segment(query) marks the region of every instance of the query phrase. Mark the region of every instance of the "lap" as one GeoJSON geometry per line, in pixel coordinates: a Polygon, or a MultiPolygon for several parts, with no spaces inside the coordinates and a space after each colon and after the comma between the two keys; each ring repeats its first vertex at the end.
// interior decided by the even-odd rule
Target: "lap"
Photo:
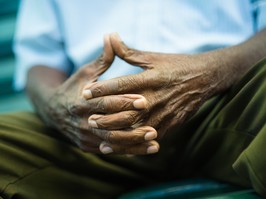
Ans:
{"type": "Polygon", "coordinates": [[[25,112],[0,115],[0,149],[1,153],[0,158],[0,195],[5,198],[11,198],[16,195],[26,198],[89,198],[111,198],[130,189],[149,183],[152,180],[136,171],[138,164],[135,160],[135,168],[131,163],[131,167],[122,166],[121,159],[124,159],[123,163],[129,165],[132,160],[129,158],[117,156],[109,159],[113,159],[114,163],[100,156],[83,152],[66,140],[58,132],[44,126],[40,119],[33,113],[25,112]]]}
{"type": "Polygon", "coordinates": [[[264,170],[266,161],[263,155],[263,147],[266,142],[265,120],[266,118],[265,111],[266,84],[264,80],[266,75],[266,61],[264,60],[257,65],[236,85],[230,91],[207,102],[192,119],[184,125],[165,137],[161,142],[161,150],[157,155],[143,156],[129,158],[124,156],[108,155],[96,155],[82,152],[63,137],[57,131],[47,128],[35,114],[26,112],[9,114],[0,116],[0,149],[1,153],[0,160],[0,195],[9,199],[16,194],[21,195],[26,198],[41,198],[74,198],[73,194],[79,198],[107,198],[111,198],[130,189],[157,181],[200,174],[235,183],[255,187],[258,192],[265,194],[265,181],[264,170]],[[253,177],[258,175],[263,177],[253,177]]]}

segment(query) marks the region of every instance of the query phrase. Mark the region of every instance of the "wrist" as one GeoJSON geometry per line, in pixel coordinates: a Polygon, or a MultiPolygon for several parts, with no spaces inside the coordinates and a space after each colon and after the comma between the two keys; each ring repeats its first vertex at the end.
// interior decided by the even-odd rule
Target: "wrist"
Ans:
{"type": "Polygon", "coordinates": [[[253,64],[248,62],[246,53],[243,50],[241,46],[235,46],[208,52],[201,54],[201,59],[204,63],[203,64],[206,71],[207,75],[210,85],[213,89],[213,95],[218,94],[228,89],[242,78],[253,64]]]}
{"type": "Polygon", "coordinates": [[[27,83],[26,88],[27,93],[36,111],[43,120],[47,126],[53,126],[52,124],[53,118],[51,118],[51,116],[50,111],[54,108],[56,108],[56,102],[52,99],[55,97],[53,97],[56,93],[58,88],[64,81],[66,77],[63,73],[57,70],[48,67],[42,66],[36,66],[32,68],[31,68],[28,74],[28,79],[27,83]]]}
{"type": "Polygon", "coordinates": [[[208,52],[202,54],[205,56],[205,60],[209,63],[209,67],[212,71],[213,75],[213,80],[217,79],[219,83],[216,89],[216,92],[221,92],[227,89],[237,82],[248,72],[250,68],[254,65],[266,55],[266,29],[264,29],[246,41],[237,45],[230,47],[213,51],[208,52]]]}
{"type": "Polygon", "coordinates": [[[53,108],[53,107],[57,107],[54,105],[54,101],[52,99],[55,92],[55,90],[53,89],[45,89],[45,92],[38,90],[37,91],[32,89],[27,88],[27,92],[29,97],[30,98],[36,112],[42,119],[44,122],[46,126],[52,127],[52,120],[50,112],[53,108]]]}

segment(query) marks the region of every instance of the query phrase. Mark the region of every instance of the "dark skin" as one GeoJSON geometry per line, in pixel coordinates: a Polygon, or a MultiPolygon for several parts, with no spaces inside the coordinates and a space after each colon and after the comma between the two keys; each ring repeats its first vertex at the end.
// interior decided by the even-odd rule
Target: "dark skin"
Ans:
{"type": "Polygon", "coordinates": [[[231,47],[195,55],[168,54],[138,51],[130,48],[123,44],[117,34],[111,34],[105,41],[104,59],[93,64],[94,67],[84,67],[68,79],[61,72],[45,67],[35,67],[30,70],[27,89],[39,113],[47,124],[55,128],[68,137],[83,150],[94,153],[141,154],[156,153],[159,149],[159,143],[154,139],[163,137],[168,132],[180,125],[195,113],[202,104],[211,97],[225,91],[238,81],[250,68],[254,64],[266,55],[266,31],[263,30],[244,43],[231,47]],[[142,73],[99,82],[96,82],[98,76],[111,65],[114,54],[131,64],[139,66],[146,70],[142,73]],[[48,82],[43,77],[44,71],[54,80],[48,82]],[[103,68],[101,72],[97,72],[99,66],[103,68]],[[47,91],[44,96],[43,90],[47,91]],[[89,73],[86,68],[90,68],[89,73]]]}
{"type": "MultiPolygon", "coordinates": [[[[90,128],[88,124],[88,117],[93,114],[98,113],[110,113],[118,111],[122,111],[126,108],[130,107],[139,109],[143,108],[143,103],[137,101],[144,98],[139,95],[124,95],[111,98],[107,97],[103,99],[97,100],[97,105],[90,106],[83,96],[83,89],[86,84],[97,81],[97,79],[112,63],[114,59],[114,55],[109,38],[107,35],[104,40],[104,50],[101,56],[95,61],[84,66],[69,78],[63,72],[44,66],[37,66],[32,68],[29,72],[27,85],[26,89],[37,111],[42,118],[46,125],[56,129],[61,133],[68,138],[82,150],[87,152],[96,153],[101,153],[99,146],[106,139],[110,143],[119,145],[117,150],[120,151],[122,147],[125,153],[132,153],[138,151],[138,154],[147,154],[147,147],[158,147],[158,143],[152,140],[157,137],[157,133],[155,129],[148,126],[144,126],[133,129],[119,129],[107,132],[106,130],[90,128]],[[133,130],[134,134],[124,138],[122,135],[133,130]],[[98,137],[97,134],[109,134],[103,139],[98,137]],[[102,109],[101,104],[111,104],[106,109],[102,109]]],[[[103,153],[111,152],[107,148],[107,151],[103,153]]]]}

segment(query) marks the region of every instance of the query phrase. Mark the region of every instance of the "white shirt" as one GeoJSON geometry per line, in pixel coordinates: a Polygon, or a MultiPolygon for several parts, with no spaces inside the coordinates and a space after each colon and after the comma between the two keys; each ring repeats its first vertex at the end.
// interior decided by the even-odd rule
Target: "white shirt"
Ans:
{"type": "MultiPolygon", "coordinates": [[[[27,71],[34,65],[44,65],[62,70],[68,74],[85,64],[94,60],[100,55],[103,47],[103,35],[113,32],[118,32],[126,44],[136,49],[142,50],[173,53],[198,53],[237,44],[252,36],[256,32],[266,27],[266,0],[142,0],[22,0],[20,9],[14,48],[17,59],[17,65],[15,85],[17,89],[22,89],[25,85],[27,71]]],[[[102,75],[101,79],[107,79],[127,74],[137,73],[141,69],[126,64],[117,58],[115,63],[102,75]]]]}

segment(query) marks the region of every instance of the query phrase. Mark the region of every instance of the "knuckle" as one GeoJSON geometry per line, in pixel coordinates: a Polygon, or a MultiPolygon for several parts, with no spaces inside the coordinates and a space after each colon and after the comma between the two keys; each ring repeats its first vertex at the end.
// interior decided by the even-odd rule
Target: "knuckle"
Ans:
{"type": "Polygon", "coordinates": [[[82,133],[78,133],[77,136],[79,140],[80,143],[84,144],[87,140],[87,136],[86,135],[82,133]]]}
{"type": "Polygon", "coordinates": [[[71,114],[75,114],[78,113],[79,107],[77,104],[72,104],[68,106],[68,109],[71,114]]]}
{"type": "Polygon", "coordinates": [[[117,104],[119,109],[122,110],[126,110],[130,108],[131,108],[133,103],[132,104],[132,100],[126,98],[122,98],[122,100],[121,98],[117,104]]]}
{"type": "Polygon", "coordinates": [[[116,109],[117,105],[120,105],[119,101],[118,104],[117,101],[112,98],[108,97],[105,97],[103,100],[102,105],[105,110],[105,111],[112,112],[112,110],[116,111],[116,109]]]}
{"type": "Polygon", "coordinates": [[[119,78],[118,81],[118,89],[117,87],[118,91],[118,92],[122,92],[124,89],[127,90],[129,85],[127,79],[123,78],[119,78]]]}
{"type": "Polygon", "coordinates": [[[101,113],[105,112],[105,106],[106,102],[105,98],[99,98],[99,99],[96,104],[96,110],[99,112],[103,112],[101,113]]]}
{"type": "Polygon", "coordinates": [[[124,52],[123,57],[123,58],[127,59],[131,57],[135,54],[135,51],[133,49],[129,48],[124,52]]]}
{"type": "Polygon", "coordinates": [[[132,100],[129,100],[129,99],[117,96],[108,97],[108,96],[100,99],[97,102],[96,108],[100,110],[100,111],[105,113],[109,112],[111,113],[123,110],[126,110],[131,109],[132,105],[132,100]]]}
{"type": "Polygon", "coordinates": [[[113,143],[117,141],[115,140],[117,140],[115,131],[110,131],[106,133],[104,137],[104,139],[108,142],[113,143]]]}
{"type": "Polygon", "coordinates": [[[100,62],[104,67],[106,67],[112,64],[113,60],[113,54],[111,53],[112,54],[108,54],[104,53],[101,57],[100,62]]]}
{"type": "Polygon", "coordinates": [[[105,86],[102,84],[96,84],[98,85],[94,87],[93,90],[93,96],[102,96],[104,89],[105,91],[105,86]]]}
{"type": "Polygon", "coordinates": [[[91,87],[91,89],[93,96],[94,97],[107,96],[105,95],[113,94],[117,93],[117,80],[115,79],[111,79],[113,80],[107,80],[103,82],[97,82],[97,84],[93,84],[95,85],[91,87]]]}
{"type": "Polygon", "coordinates": [[[76,101],[78,102],[70,103],[68,104],[67,109],[69,113],[74,115],[78,114],[82,111],[84,107],[82,102],[80,101],[76,101]]]}
{"type": "Polygon", "coordinates": [[[104,135],[100,129],[93,128],[89,128],[90,133],[97,136],[102,137],[104,136],[102,135],[104,135]]]}
{"type": "Polygon", "coordinates": [[[128,124],[132,125],[136,123],[137,121],[137,119],[138,113],[133,111],[128,112],[125,116],[125,118],[128,124]]]}
{"type": "Polygon", "coordinates": [[[60,130],[63,132],[67,132],[65,133],[72,134],[74,131],[75,133],[75,127],[66,123],[62,123],[60,127],[60,130]]]}
{"type": "Polygon", "coordinates": [[[123,93],[124,90],[132,90],[137,91],[141,89],[142,87],[142,83],[139,81],[142,81],[138,79],[133,75],[129,76],[128,76],[124,78],[120,78],[116,81],[118,81],[118,92],[123,93]]]}
{"type": "Polygon", "coordinates": [[[97,60],[98,64],[101,65],[105,65],[105,59],[103,53],[97,60]]]}
{"type": "Polygon", "coordinates": [[[135,132],[133,136],[131,137],[130,142],[135,144],[143,141],[143,132],[137,131],[139,132],[135,132]]]}
{"type": "Polygon", "coordinates": [[[112,136],[112,132],[105,130],[101,129],[97,129],[93,128],[91,129],[91,133],[97,136],[103,140],[107,142],[109,142],[109,140],[112,140],[113,134],[112,136]]]}
{"type": "Polygon", "coordinates": [[[140,128],[140,129],[146,132],[152,132],[150,131],[156,132],[156,130],[151,126],[143,126],[141,127],[140,128]]]}
{"type": "Polygon", "coordinates": [[[102,54],[95,60],[94,65],[96,70],[99,70],[101,67],[102,66],[106,65],[105,64],[105,62],[104,55],[102,54]]]}
{"type": "Polygon", "coordinates": [[[88,130],[89,126],[88,127],[88,122],[87,118],[83,119],[82,119],[78,121],[78,126],[79,130],[88,130]]]}
{"type": "Polygon", "coordinates": [[[145,129],[140,127],[140,128],[135,129],[134,132],[135,137],[142,137],[144,136],[142,135],[146,133],[145,129]]]}

